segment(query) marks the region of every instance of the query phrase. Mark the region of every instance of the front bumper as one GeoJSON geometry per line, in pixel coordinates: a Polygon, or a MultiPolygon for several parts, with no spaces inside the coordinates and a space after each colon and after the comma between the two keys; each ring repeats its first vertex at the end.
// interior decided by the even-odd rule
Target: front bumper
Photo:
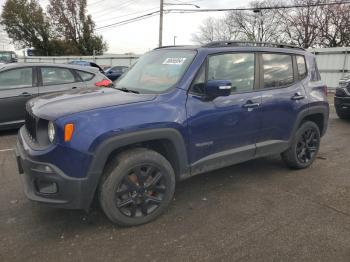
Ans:
{"type": "Polygon", "coordinates": [[[24,148],[23,143],[26,143],[21,139],[19,137],[16,147],[16,154],[18,169],[24,185],[24,192],[28,199],[55,207],[70,209],[89,209],[91,197],[87,196],[87,190],[88,186],[87,179],[83,178],[72,178],[64,174],[64,172],[57,167],[49,163],[34,161],[29,155],[24,148]]]}
{"type": "Polygon", "coordinates": [[[340,110],[345,112],[349,112],[350,114],[350,97],[341,97],[335,96],[334,99],[334,104],[337,110],[340,110]]]}

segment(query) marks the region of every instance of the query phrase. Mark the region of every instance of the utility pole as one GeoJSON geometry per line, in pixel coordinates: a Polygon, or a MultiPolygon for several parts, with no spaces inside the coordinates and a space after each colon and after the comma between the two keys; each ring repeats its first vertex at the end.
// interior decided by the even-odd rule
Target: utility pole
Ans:
{"type": "Polygon", "coordinates": [[[174,42],[173,40],[174,43],[174,47],[176,44],[176,40],[177,36],[174,36],[174,42]]]}
{"type": "Polygon", "coordinates": [[[164,1],[162,0],[160,0],[160,13],[159,30],[159,47],[162,47],[163,29],[163,21],[164,5],[164,1]]]}
{"type": "MultiPolygon", "coordinates": [[[[159,47],[162,47],[163,29],[163,21],[164,9],[164,5],[180,5],[178,6],[184,5],[189,6],[193,6],[197,8],[200,8],[200,6],[194,4],[188,3],[164,3],[164,0],[160,0],[160,13],[159,30],[159,47]]],[[[175,43],[175,39],[174,37],[174,41],[175,43]]]]}
{"type": "MultiPolygon", "coordinates": [[[[257,8],[252,11],[257,14],[258,14],[258,37],[257,42],[262,42],[263,34],[263,17],[262,10],[258,8],[257,8]]],[[[256,17],[255,18],[256,20],[256,17]]]]}

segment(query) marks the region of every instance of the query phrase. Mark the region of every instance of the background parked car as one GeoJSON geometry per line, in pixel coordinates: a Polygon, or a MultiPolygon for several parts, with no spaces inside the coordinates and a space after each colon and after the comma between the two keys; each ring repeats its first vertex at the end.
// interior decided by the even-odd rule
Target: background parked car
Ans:
{"type": "Polygon", "coordinates": [[[114,81],[118,79],[122,74],[128,70],[128,67],[124,66],[114,66],[105,71],[105,75],[111,80],[114,81]]]}
{"type": "Polygon", "coordinates": [[[93,62],[82,60],[75,60],[68,63],[70,64],[84,66],[99,68],[98,69],[102,74],[104,74],[104,71],[100,66],[93,62]]]}
{"type": "Polygon", "coordinates": [[[17,62],[18,60],[17,61],[17,56],[15,52],[11,51],[0,51],[0,64],[13,63],[17,62]]]}
{"type": "Polygon", "coordinates": [[[68,90],[85,88],[95,86],[109,86],[113,83],[108,79],[95,68],[70,65],[48,64],[41,63],[29,64],[22,64],[17,63],[13,64],[0,65],[0,129],[5,129],[19,127],[24,122],[25,112],[25,105],[28,100],[39,95],[68,90]]]}
{"type": "Polygon", "coordinates": [[[342,78],[339,82],[339,86],[336,90],[334,101],[336,112],[340,119],[350,119],[350,76],[346,76],[348,77],[342,78]]]}

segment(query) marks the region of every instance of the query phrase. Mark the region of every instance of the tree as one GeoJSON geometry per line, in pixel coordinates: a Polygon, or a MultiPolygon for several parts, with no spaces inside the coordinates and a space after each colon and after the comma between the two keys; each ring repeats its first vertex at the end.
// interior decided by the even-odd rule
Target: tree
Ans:
{"type": "Polygon", "coordinates": [[[53,20],[55,29],[63,36],[66,41],[73,43],[77,53],[84,55],[102,54],[103,52],[107,50],[107,46],[101,36],[94,35],[95,24],[90,15],[86,15],[86,0],[51,0],[48,8],[48,12],[53,20]]]}
{"type": "Polygon", "coordinates": [[[71,0],[51,0],[48,9],[48,14],[44,11],[37,0],[6,0],[1,17],[1,23],[9,36],[15,44],[21,48],[33,47],[36,55],[98,55],[107,50],[107,46],[101,36],[97,36],[94,32],[95,25],[91,17],[86,15],[86,0],[81,0],[77,1],[71,0]]]}
{"type": "Polygon", "coordinates": [[[215,19],[211,17],[208,17],[208,18],[204,20],[202,25],[199,28],[199,32],[192,35],[192,40],[203,45],[210,42],[215,41],[225,41],[233,39],[237,37],[238,36],[238,32],[231,26],[230,21],[226,17],[218,19],[215,19]]]}
{"type": "Polygon", "coordinates": [[[320,27],[323,25],[319,24],[326,22],[317,19],[322,16],[322,10],[320,6],[312,6],[317,3],[325,2],[326,1],[302,0],[294,0],[292,3],[295,5],[305,5],[306,7],[292,9],[286,10],[280,10],[281,21],[283,21],[283,31],[290,43],[306,48],[318,46],[321,40],[320,38],[321,34],[320,27]]]}
{"type": "Polygon", "coordinates": [[[18,46],[22,48],[29,47],[34,47],[37,53],[41,55],[51,55],[53,51],[50,44],[50,39],[52,36],[51,25],[37,0],[7,0],[3,8],[3,11],[1,17],[1,23],[8,35],[14,42],[18,46]]]}
{"type": "MultiPolygon", "coordinates": [[[[261,12],[245,11],[233,11],[229,12],[222,18],[213,18],[211,17],[207,18],[199,28],[199,32],[192,35],[192,40],[201,44],[213,41],[225,41],[229,40],[248,41],[257,41],[261,42],[268,41],[278,41],[282,39],[280,17],[276,10],[262,10],[261,12]]],[[[258,9],[262,7],[278,5],[279,2],[274,0],[266,0],[264,1],[255,1],[250,3],[250,7],[258,9]]]]}
{"type": "Polygon", "coordinates": [[[345,4],[343,5],[336,5],[325,7],[321,7],[321,15],[317,17],[318,25],[320,30],[320,34],[321,40],[319,46],[327,47],[350,46],[350,6],[345,4]]]}
{"type": "Polygon", "coordinates": [[[217,40],[233,40],[248,41],[271,42],[282,42],[297,45],[305,48],[316,47],[325,47],[350,46],[350,5],[342,3],[338,0],[340,4],[319,6],[314,4],[330,3],[330,0],[291,0],[287,1],[275,0],[266,0],[251,2],[250,5],[257,12],[247,11],[232,11],[227,13],[225,17],[221,18],[207,18],[199,28],[199,32],[193,36],[193,41],[201,43],[205,43],[217,40]],[[299,7],[285,9],[283,8],[272,8],[265,9],[262,7],[282,7],[280,6],[294,5],[299,7]]]}
{"type": "Polygon", "coordinates": [[[280,2],[272,0],[266,0],[264,1],[254,1],[250,3],[250,7],[255,9],[257,11],[231,11],[226,18],[231,26],[235,28],[239,33],[239,40],[255,41],[260,42],[277,42],[282,40],[281,27],[281,18],[276,10],[272,9],[265,9],[261,10],[258,8],[278,6],[280,2]]]}

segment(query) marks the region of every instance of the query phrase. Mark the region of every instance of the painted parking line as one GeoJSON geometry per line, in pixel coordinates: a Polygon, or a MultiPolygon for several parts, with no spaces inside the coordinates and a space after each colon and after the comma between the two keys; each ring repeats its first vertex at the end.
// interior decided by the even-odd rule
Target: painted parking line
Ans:
{"type": "Polygon", "coordinates": [[[12,148],[8,149],[0,149],[0,152],[5,152],[14,151],[14,149],[12,148]]]}

